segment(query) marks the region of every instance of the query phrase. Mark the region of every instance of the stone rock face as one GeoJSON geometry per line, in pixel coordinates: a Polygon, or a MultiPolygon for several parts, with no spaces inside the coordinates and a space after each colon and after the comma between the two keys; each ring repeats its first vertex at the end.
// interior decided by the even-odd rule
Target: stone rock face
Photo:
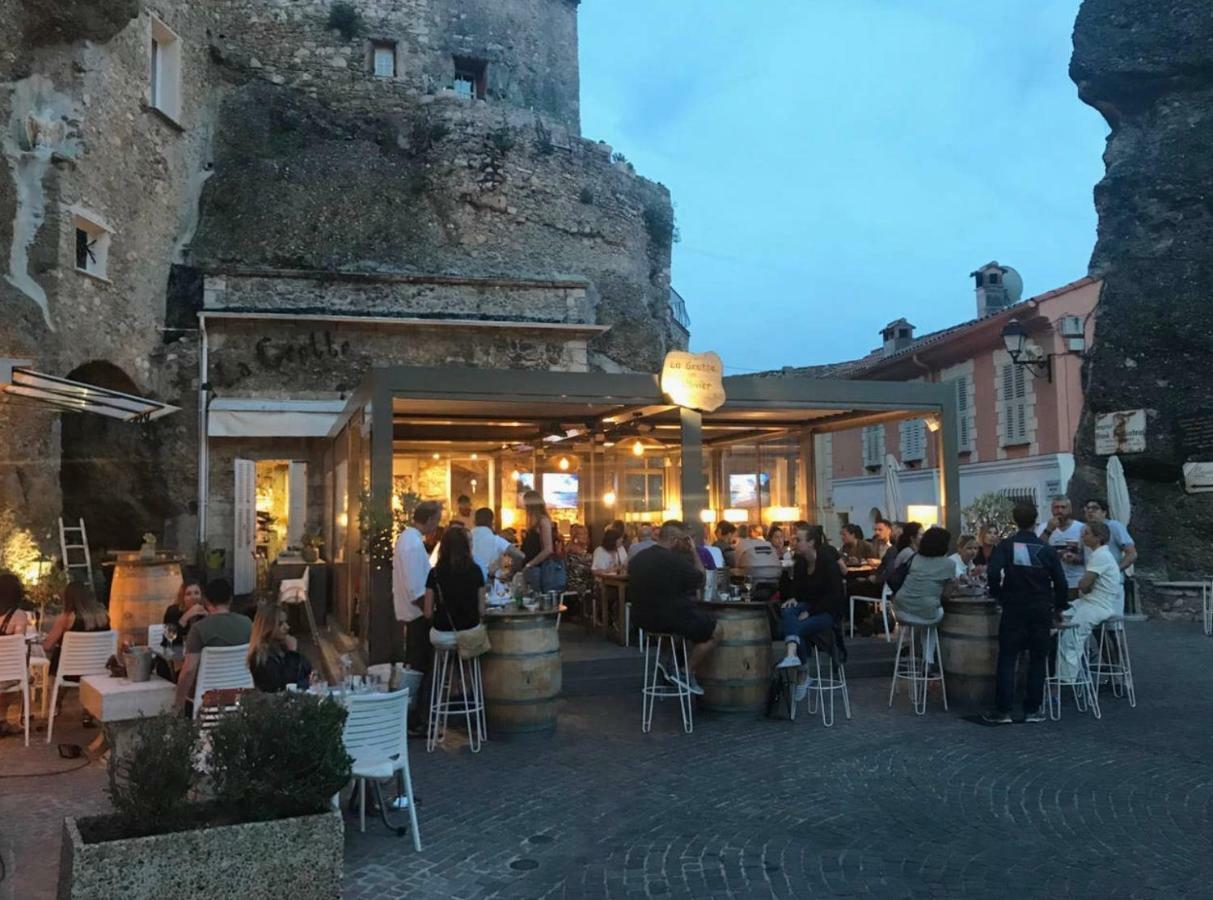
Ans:
{"type": "Polygon", "coordinates": [[[106,42],[124,29],[129,22],[137,16],[140,8],[139,0],[23,0],[28,16],[25,32],[25,39],[33,45],[75,42],[82,40],[106,42]]]}
{"type": "Polygon", "coordinates": [[[1122,455],[1133,504],[1131,528],[1140,552],[1139,576],[1175,579],[1207,574],[1207,548],[1213,539],[1213,493],[1186,494],[1182,478],[1183,462],[1213,458],[1213,448],[1193,444],[1191,416],[1213,416],[1213,378],[1208,374],[1213,343],[1213,123],[1213,5],[1206,0],[1084,0],[1076,22],[1070,73],[1083,100],[1102,112],[1112,129],[1105,154],[1106,175],[1095,190],[1100,229],[1090,268],[1105,279],[1097,316],[1097,342],[1087,367],[1086,405],[1076,444],[1077,471],[1070,490],[1076,500],[1104,494],[1106,458],[1095,454],[1094,420],[1100,413],[1136,409],[1149,410],[1146,452],[1122,455]]]}

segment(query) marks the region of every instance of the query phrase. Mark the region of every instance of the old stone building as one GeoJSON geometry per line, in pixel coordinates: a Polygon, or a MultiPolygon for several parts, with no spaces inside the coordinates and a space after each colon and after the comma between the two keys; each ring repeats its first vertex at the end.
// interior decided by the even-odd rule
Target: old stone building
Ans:
{"type": "MultiPolygon", "coordinates": [[[[234,459],[315,462],[327,418],[373,365],[396,364],[655,372],[666,350],[687,343],[685,313],[668,280],[675,219],[667,189],[638,176],[608,145],[580,137],[576,0],[159,0],[0,0],[0,122],[0,238],[6,275],[0,282],[0,357],[27,359],[37,370],[165,400],[182,410],[153,424],[133,425],[0,400],[0,506],[43,539],[58,515],[84,516],[99,547],[131,547],[147,529],[190,554],[201,504],[209,546],[231,551],[234,459]]],[[[323,504],[320,467],[304,468],[308,511],[323,504]]]]}

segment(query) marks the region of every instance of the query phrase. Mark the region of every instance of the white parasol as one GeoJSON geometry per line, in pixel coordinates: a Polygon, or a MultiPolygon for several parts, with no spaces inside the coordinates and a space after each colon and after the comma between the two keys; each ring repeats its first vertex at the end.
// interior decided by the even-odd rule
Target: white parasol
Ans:
{"type": "Polygon", "coordinates": [[[899,474],[902,467],[895,457],[891,454],[886,454],[884,463],[885,477],[885,516],[892,521],[905,521],[906,511],[902,496],[899,474]]]}
{"type": "Polygon", "coordinates": [[[1106,482],[1107,500],[1109,508],[1108,517],[1120,522],[1127,527],[1131,517],[1131,502],[1123,467],[1118,456],[1114,455],[1108,459],[1106,475],[1106,482]]]}

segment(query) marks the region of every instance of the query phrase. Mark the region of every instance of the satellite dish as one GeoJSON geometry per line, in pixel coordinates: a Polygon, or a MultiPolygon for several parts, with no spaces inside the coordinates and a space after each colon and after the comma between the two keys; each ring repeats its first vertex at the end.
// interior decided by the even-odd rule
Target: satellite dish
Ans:
{"type": "Polygon", "coordinates": [[[1021,300],[1023,291],[1023,280],[1019,273],[1012,267],[1007,266],[1002,268],[1003,274],[1003,284],[1006,292],[1008,305],[1015,304],[1021,300]]]}

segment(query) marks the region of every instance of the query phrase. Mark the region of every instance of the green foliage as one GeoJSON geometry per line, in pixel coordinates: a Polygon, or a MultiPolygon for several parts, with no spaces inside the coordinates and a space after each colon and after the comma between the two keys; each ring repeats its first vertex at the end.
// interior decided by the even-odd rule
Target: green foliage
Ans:
{"type": "Polygon", "coordinates": [[[616,151],[611,154],[611,161],[614,163],[630,165],[630,164],[626,156],[622,152],[616,151]]]}
{"type": "Polygon", "coordinates": [[[417,157],[425,156],[450,134],[450,127],[444,122],[433,119],[428,112],[413,119],[411,123],[409,134],[409,147],[413,155],[417,157]]]}
{"type": "Polygon", "coordinates": [[[339,32],[347,43],[362,33],[363,28],[361,16],[353,5],[347,2],[336,2],[330,8],[327,24],[326,28],[339,32]]]}
{"type": "Polygon", "coordinates": [[[236,712],[222,718],[210,734],[211,746],[207,759],[216,801],[223,807],[234,812],[241,821],[258,821],[320,813],[328,809],[330,800],[349,780],[352,761],[345,749],[342,734],[347,712],[339,702],[302,693],[263,694],[258,692],[244,695],[236,712]]]}
{"type": "Polygon", "coordinates": [[[508,124],[503,123],[501,126],[489,132],[488,139],[490,145],[498,154],[505,155],[515,148],[516,142],[513,130],[508,124]]]}
{"type": "Polygon", "coordinates": [[[579,202],[585,205],[592,205],[594,201],[594,193],[587,187],[583,187],[579,194],[579,202]]]}
{"type": "Polygon", "coordinates": [[[147,832],[151,829],[174,830],[185,825],[188,818],[187,796],[195,780],[194,749],[198,731],[193,720],[170,714],[138,720],[123,742],[124,753],[110,753],[108,769],[108,793],[124,832],[133,835],[147,832]]]}
{"type": "Polygon", "coordinates": [[[1012,513],[1014,504],[1010,498],[1000,493],[991,492],[979,496],[967,507],[962,510],[962,515],[967,531],[976,535],[983,529],[989,530],[1000,536],[1004,536],[1013,530],[1012,513]]]}
{"type": "Polygon", "coordinates": [[[653,248],[662,253],[668,252],[679,238],[675,222],[673,207],[654,202],[646,205],[643,211],[643,221],[653,248]]]}

